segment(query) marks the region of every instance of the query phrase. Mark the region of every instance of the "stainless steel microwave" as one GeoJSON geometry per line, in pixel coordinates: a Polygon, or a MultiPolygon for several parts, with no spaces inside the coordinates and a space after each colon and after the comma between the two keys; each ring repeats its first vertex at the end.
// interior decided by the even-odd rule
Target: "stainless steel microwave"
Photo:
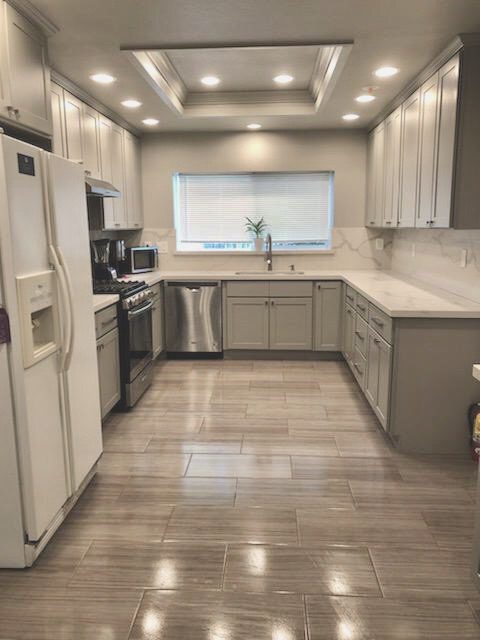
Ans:
{"type": "Polygon", "coordinates": [[[155,270],[158,266],[158,248],[149,246],[140,246],[138,247],[132,247],[126,248],[125,263],[124,272],[131,273],[141,273],[155,270]]]}

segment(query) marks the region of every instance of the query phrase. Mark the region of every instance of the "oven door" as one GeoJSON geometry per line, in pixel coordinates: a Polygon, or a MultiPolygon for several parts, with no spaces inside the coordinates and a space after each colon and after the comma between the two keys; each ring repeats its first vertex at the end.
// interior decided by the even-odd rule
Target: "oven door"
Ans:
{"type": "Polygon", "coordinates": [[[127,312],[128,324],[128,350],[126,355],[128,364],[128,382],[132,383],[138,375],[152,359],[152,313],[153,301],[148,302],[127,312]]]}
{"type": "Polygon", "coordinates": [[[131,273],[139,273],[153,271],[157,265],[157,249],[152,247],[136,247],[130,249],[131,273]]]}

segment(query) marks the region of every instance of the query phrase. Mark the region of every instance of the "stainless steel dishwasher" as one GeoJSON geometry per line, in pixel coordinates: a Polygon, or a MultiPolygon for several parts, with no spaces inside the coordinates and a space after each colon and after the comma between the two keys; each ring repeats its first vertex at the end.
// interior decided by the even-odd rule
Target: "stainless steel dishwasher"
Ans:
{"type": "Polygon", "coordinates": [[[220,358],[222,353],[222,306],[221,283],[217,281],[189,282],[172,281],[166,281],[166,331],[167,353],[171,355],[184,353],[215,354],[220,358]]]}

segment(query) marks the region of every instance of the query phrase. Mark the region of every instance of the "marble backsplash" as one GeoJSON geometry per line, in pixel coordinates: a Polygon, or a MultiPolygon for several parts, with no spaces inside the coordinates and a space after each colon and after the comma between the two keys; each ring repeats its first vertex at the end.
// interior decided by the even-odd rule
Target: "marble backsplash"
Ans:
{"type": "Polygon", "coordinates": [[[396,230],[393,234],[393,241],[391,267],[393,271],[416,278],[424,282],[468,298],[480,303],[480,230],[459,231],[450,229],[420,229],[418,230],[396,230]],[[463,250],[467,250],[466,267],[462,266],[463,250]]]}
{"type": "MultiPolygon", "coordinates": [[[[303,254],[299,253],[274,256],[274,269],[288,269],[292,262],[297,270],[332,269],[386,269],[390,268],[392,239],[392,231],[372,230],[361,227],[350,228],[334,228],[332,252],[321,254],[303,254]],[[377,250],[375,241],[379,238],[384,238],[384,250],[377,250]]],[[[222,271],[246,269],[261,270],[265,268],[264,259],[262,255],[248,253],[239,255],[217,254],[208,253],[195,255],[176,253],[175,240],[175,231],[171,229],[159,229],[145,228],[142,233],[141,242],[155,243],[168,242],[168,252],[159,255],[160,269],[165,270],[179,271],[195,269],[211,271],[222,271]]]]}

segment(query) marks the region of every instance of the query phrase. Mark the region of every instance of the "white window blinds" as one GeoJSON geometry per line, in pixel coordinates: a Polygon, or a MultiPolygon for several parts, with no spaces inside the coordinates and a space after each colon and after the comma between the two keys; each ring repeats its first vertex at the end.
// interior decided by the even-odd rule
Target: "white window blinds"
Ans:
{"type": "Polygon", "coordinates": [[[250,240],[245,230],[246,217],[256,220],[263,217],[276,245],[314,245],[318,243],[324,246],[329,243],[332,212],[333,172],[317,172],[313,173],[268,173],[203,175],[195,174],[176,174],[175,179],[175,199],[177,238],[180,244],[205,245],[223,243],[244,243],[250,240]]]}

